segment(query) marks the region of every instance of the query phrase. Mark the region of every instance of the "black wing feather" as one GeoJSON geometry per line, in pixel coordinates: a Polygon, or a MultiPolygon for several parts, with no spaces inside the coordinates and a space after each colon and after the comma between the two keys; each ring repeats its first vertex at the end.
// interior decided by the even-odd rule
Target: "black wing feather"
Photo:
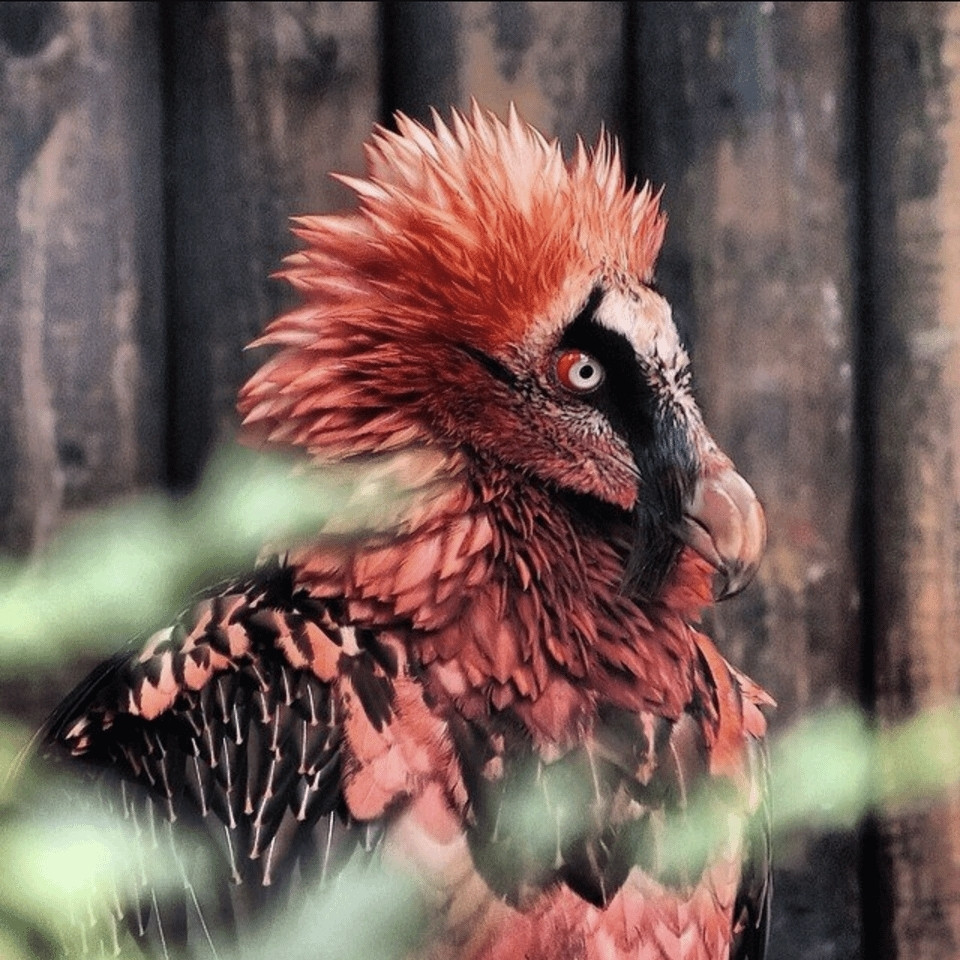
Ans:
{"type": "MultiPolygon", "coordinates": [[[[308,669],[296,669],[278,647],[277,613],[292,642],[303,653],[302,623],[308,618],[338,639],[331,611],[297,590],[289,570],[274,565],[248,581],[228,585],[209,600],[210,622],[202,637],[209,645],[183,651],[184,640],[196,624],[196,611],[191,611],[151,650],[155,654],[170,653],[177,693],[172,705],[151,720],[128,708],[144,685],[163,683],[163,665],[158,655],[141,663],[140,648],[131,646],[95,669],[57,708],[44,728],[42,757],[74,774],[79,770],[100,801],[132,823],[143,844],[138,856],[156,858],[158,846],[171,855],[183,881],[173,890],[158,891],[143,883],[135,864],[117,882],[114,910],[84,922],[71,953],[112,953],[124,927],[149,955],[212,957],[234,949],[244,936],[285,904],[295,876],[309,882],[331,876],[366,842],[366,832],[350,821],[341,790],[343,730],[332,688],[308,669]],[[229,628],[244,628],[248,647],[195,690],[186,683],[187,658],[205,666],[211,654],[230,654],[229,628]],[[205,864],[196,851],[208,851],[205,864]]],[[[388,720],[392,691],[389,679],[366,651],[366,663],[350,666],[371,691],[371,708],[378,723],[388,720]]]]}

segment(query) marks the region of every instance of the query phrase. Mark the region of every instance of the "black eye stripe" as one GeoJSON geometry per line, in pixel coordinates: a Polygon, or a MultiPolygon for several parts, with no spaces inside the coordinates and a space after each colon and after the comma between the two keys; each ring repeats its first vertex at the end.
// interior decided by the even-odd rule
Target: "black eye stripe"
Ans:
{"type": "Polygon", "coordinates": [[[594,318],[604,293],[598,288],[593,291],[584,308],[567,328],[559,344],[560,349],[578,349],[596,359],[605,371],[605,379],[597,390],[581,399],[602,412],[617,431],[632,440],[646,442],[651,436],[656,397],[638,361],[633,347],[624,335],[600,325],[594,318]]]}
{"type": "Polygon", "coordinates": [[[519,383],[518,378],[507,368],[484,352],[465,344],[457,344],[458,348],[488,371],[494,378],[514,388],[518,387],[519,383]]]}

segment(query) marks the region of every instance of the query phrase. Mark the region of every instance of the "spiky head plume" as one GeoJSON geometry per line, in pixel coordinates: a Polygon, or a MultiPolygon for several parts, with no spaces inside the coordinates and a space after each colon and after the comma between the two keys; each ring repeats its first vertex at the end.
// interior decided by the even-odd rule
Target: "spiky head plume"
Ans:
{"type": "Polygon", "coordinates": [[[361,198],[356,215],[298,218],[295,231],[310,246],[289,260],[283,276],[305,291],[315,305],[335,311],[342,306],[388,315],[397,328],[422,329],[432,337],[466,339],[479,348],[494,351],[519,344],[550,315],[565,292],[581,288],[585,274],[627,275],[643,282],[650,281],[666,223],[650,185],[638,191],[627,186],[617,148],[602,134],[593,152],[579,143],[573,160],[566,164],[557,141],[548,141],[511,109],[506,123],[475,106],[469,120],[455,110],[449,127],[436,114],[434,132],[401,114],[397,116],[398,133],[379,128],[367,146],[368,178],[338,177],[361,198]]]}

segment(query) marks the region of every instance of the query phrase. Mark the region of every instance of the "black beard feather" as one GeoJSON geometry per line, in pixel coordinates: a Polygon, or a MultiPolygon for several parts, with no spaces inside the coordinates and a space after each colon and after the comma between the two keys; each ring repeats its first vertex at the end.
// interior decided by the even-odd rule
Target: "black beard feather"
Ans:
{"type": "Polygon", "coordinates": [[[668,521],[654,505],[639,502],[633,513],[634,533],[629,552],[624,563],[623,592],[643,602],[651,602],[657,599],[674,567],[683,543],[671,532],[668,521]]]}
{"type": "Polygon", "coordinates": [[[689,501],[696,483],[697,465],[688,445],[679,444],[649,447],[636,454],[642,477],[650,478],[639,490],[637,503],[633,512],[633,537],[624,570],[624,591],[639,600],[649,602],[657,599],[674,568],[683,545],[676,532],[682,521],[685,505],[689,501]]]}

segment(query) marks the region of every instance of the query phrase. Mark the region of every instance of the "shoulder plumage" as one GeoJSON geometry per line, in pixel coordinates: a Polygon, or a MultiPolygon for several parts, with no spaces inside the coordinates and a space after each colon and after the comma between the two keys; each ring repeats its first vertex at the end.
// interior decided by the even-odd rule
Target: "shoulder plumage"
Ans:
{"type": "MultiPolygon", "coordinates": [[[[78,761],[94,797],[135,825],[147,857],[166,851],[184,870],[185,887],[160,893],[126,874],[118,876],[114,909],[94,917],[80,935],[89,943],[117,944],[126,927],[138,943],[216,948],[213,941],[227,929],[246,929],[297,875],[305,882],[331,875],[359,848],[373,849],[380,835],[382,818],[391,803],[415,787],[415,775],[389,753],[405,736],[392,730],[395,721],[422,706],[403,675],[402,651],[386,637],[349,622],[337,601],[317,601],[297,585],[292,568],[274,564],[247,580],[231,583],[204,597],[175,623],[97,669],[61,706],[48,723],[41,751],[52,763],[69,756],[78,761]],[[207,874],[196,873],[195,855],[202,849],[208,852],[207,874]]],[[[77,802],[85,803],[86,791],[76,790],[77,802]]]]}

